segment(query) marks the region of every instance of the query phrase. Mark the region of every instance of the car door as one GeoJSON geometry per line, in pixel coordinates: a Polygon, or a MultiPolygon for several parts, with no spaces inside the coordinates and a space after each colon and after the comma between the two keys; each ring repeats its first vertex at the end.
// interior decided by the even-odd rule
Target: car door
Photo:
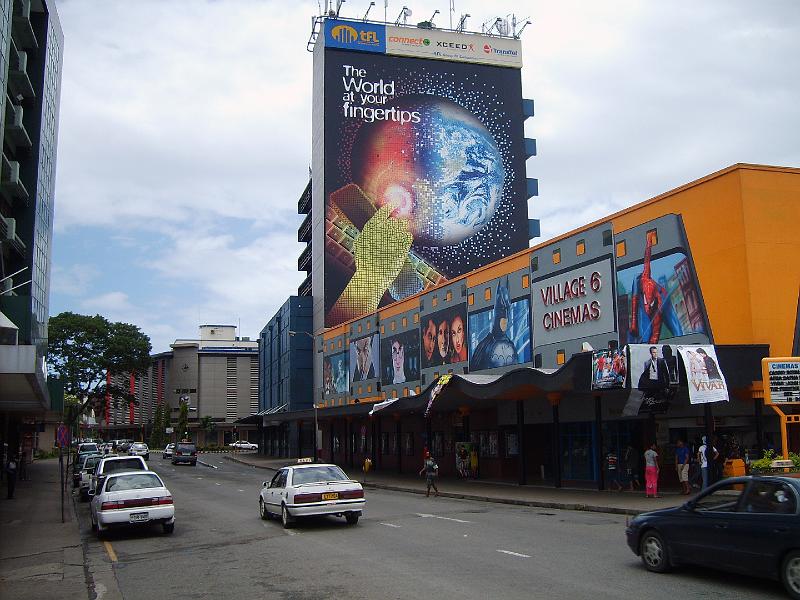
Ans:
{"type": "Polygon", "coordinates": [[[286,469],[280,469],[274,476],[269,485],[267,492],[267,504],[269,511],[276,514],[280,512],[280,504],[283,492],[285,488],[286,476],[286,469]]]}
{"type": "Polygon", "coordinates": [[[776,575],[779,560],[785,550],[797,546],[798,532],[798,498],[794,487],[783,480],[752,480],[745,493],[739,511],[731,520],[732,533],[738,542],[732,552],[732,557],[736,562],[735,566],[738,571],[748,574],[772,576],[776,575]]]}
{"type": "Polygon", "coordinates": [[[739,545],[731,525],[740,504],[743,492],[741,484],[724,482],[713,487],[692,501],[678,514],[674,516],[672,521],[664,532],[676,561],[725,569],[735,568],[735,561],[729,554],[739,545]]]}

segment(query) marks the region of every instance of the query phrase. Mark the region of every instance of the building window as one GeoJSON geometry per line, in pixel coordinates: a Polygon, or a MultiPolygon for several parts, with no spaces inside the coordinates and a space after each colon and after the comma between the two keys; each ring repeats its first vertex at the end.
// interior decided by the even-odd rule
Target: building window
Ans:
{"type": "Polygon", "coordinates": [[[372,391],[372,385],[370,384],[368,385],[367,386],[367,393],[371,393],[372,391]]]}
{"type": "Polygon", "coordinates": [[[407,317],[403,317],[402,320],[402,327],[407,327],[407,317]]]}
{"type": "Polygon", "coordinates": [[[408,389],[407,387],[403,389],[403,393],[406,398],[409,394],[409,387],[408,389]]]}
{"type": "Polygon", "coordinates": [[[609,229],[602,231],[602,234],[603,246],[611,246],[612,244],[612,231],[609,229]]]}
{"type": "Polygon", "coordinates": [[[392,398],[397,398],[398,396],[397,390],[392,390],[392,398]]]}
{"type": "Polygon", "coordinates": [[[452,291],[447,291],[446,296],[446,301],[448,301],[448,302],[452,300],[452,291]]]}
{"type": "Polygon", "coordinates": [[[534,368],[542,368],[542,353],[538,353],[534,355],[534,368]]]}
{"type": "Polygon", "coordinates": [[[421,391],[421,390],[420,386],[416,386],[415,389],[415,394],[419,394],[421,391]]]}
{"type": "Polygon", "coordinates": [[[625,240],[622,240],[616,243],[616,257],[623,257],[627,254],[626,244],[625,240]]]}
{"type": "Polygon", "coordinates": [[[416,324],[420,323],[419,322],[419,313],[415,313],[413,316],[413,322],[416,324]]]}
{"type": "Polygon", "coordinates": [[[538,256],[533,256],[531,262],[531,270],[535,272],[536,271],[538,271],[538,256]]]}
{"type": "Polygon", "coordinates": [[[439,374],[440,373],[436,372],[434,374],[434,380],[438,380],[439,376],[439,374]]]}
{"type": "Polygon", "coordinates": [[[396,321],[393,320],[390,325],[390,329],[391,331],[395,331],[396,327],[396,321]]]}
{"type": "Polygon", "coordinates": [[[438,304],[438,297],[436,296],[435,295],[432,299],[432,307],[436,307],[438,304]]]}
{"type": "Polygon", "coordinates": [[[558,248],[552,251],[552,261],[554,265],[560,264],[561,260],[561,257],[560,248],[558,248]]]}
{"type": "Polygon", "coordinates": [[[579,256],[585,254],[586,248],[585,244],[585,240],[581,239],[576,242],[576,255],[579,256]]]}
{"type": "Polygon", "coordinates": [[[529,275],[526,274],[522,276],[522,288],[524,289],[528,289],[529,287],[529,275]]]}
{"type": "Polygon", "coordinates": [[[366,323],[366,329],[368,332],[371,328],[371,323],[372,322],[368,321],[366,323]]]}
{"type": "Polygon", "coordinates": [[[362,394],[363,392],[363,386],[359,385],[358,390],[358,394],[362,394]]]}
{"type": "Polygon", "coordinates": [[[646,237],[646,241],[649,242],[652,247],[658,244],[658,238],[657,229],[647,230],[646,237]]]}
{"type": "Polygon", "coordinates": [[[484,298],[486,301],[490,301],[492,297],[492,292],[491,288],[487,287],[484,291],[484,298]]]}
{"type": "Polygon", "coordinates": [[[360,333],[362,332],[362,324],[359,324],[357,327],[357,332],[360,333]]]}
{"type": "Polygon", "coordinates": [[[342,341],[340,338],[338,341],[338,348],[342,348],[342,341]]]}
{"type": "Polygon", "coordinates": [[[334,343],[332,340],[330,343],[329,341],[328,348],[329,350],[333,350],[334,348],[334,343]]]}
{"type": "Polygon", "coordinates": [[[468,296],[468,305],[471,306],[474,304],[474,294],[472,293],[471,292],[468,296]]]}
{"type": "Polygon", "coordinates": [[[385,332],[385,326],[381,325],[380,329],[380,333],[383,335],[385,332]]]}
{"type": "Polygon", "coordinates": [[[562,349],[557,351],[556,361],[558,365],[563,365],[565,362],[565,350],[562,349]]]}

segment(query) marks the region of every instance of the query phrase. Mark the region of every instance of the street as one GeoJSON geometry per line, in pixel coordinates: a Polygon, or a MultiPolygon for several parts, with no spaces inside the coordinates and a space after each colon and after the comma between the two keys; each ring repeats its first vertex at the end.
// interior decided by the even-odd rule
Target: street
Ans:
{"type": "Polygon", "coordinates": [[[223,597],[312,599],[339,596],[351,598],[646,598],[650,600],[684,598],[784,598],[780,583],[685,567],[664,576],[646,572],[624,542],[625,517],[587,512],[553,510],[421,496],[414,494],[366,489],[367,508],[357,527],[351,527],[341,518],[321,518],[301,522],[285,531],[277,520],[261,521],[258,515],[257,497],[261,485],[273,472],[232,463],[217,455],[205,455],[202,460],[218,467],[173,465],[154,454],[148,465],[161,475],[174,497],[176,512],[175,534],[165,536],[159,528],[112,532],[101,542],[90,531],[87,503],[78,505],[88,571],[98,597],[114,598],[116,585],[124,599],[163,599],[223,597]]]}

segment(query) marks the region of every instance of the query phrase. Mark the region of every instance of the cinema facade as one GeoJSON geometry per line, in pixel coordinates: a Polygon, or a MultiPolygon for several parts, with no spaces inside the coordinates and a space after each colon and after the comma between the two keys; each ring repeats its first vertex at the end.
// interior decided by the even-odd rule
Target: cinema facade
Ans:
{"type": "MultiPolygon", "coordinates": [[[[677,439],[694,444],[710,429],[726,453],[742,455],[780,444],[779,419],[762,401],[761,358],[799,355],[798,319],[800,282],[800,251],[796,228],[800,220],[800,169],[737,164],[354,320],[317,334],[315,352],[323,357],[323,368],[315,376],[320,458],[357,470],[368,457],[376,469],[408,474],[419,469],[423,449],[431,449],[445,477],[465,467],[457,455],[472,454],[470,467],[479,478],[528,484],[604,487],[604,458],[613,449],[621,458],[629,444],[639,452],[656,441],[665,464],[672,464],[677,439]],[[706,405],[690,404],[686,377],[679,376],[666,401],[629,410],[642,366],[629,363],[623,387],[597,390],[592,349],[629,356],[634,344],[675,346],[701,344],[713,346],[728,389],[728,401],[706,405]]],[[[314,410],[249,417],[261,427],[262,451],[273,456],[311,456],[314,452],[314,410]]],[[[790,429],[789,448],[800,448],[797,432],[790,429]]],[[[668,485],[675,471],[665,468],[662,477],[668,485]]]]}

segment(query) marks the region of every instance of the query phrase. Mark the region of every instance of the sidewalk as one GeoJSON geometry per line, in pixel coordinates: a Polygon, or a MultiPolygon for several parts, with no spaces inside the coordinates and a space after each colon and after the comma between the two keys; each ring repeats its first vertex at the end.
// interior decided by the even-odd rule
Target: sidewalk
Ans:
{"type": "MultiPolygon", "coordinates": [[[[461,499],[558,509],[579,510],[617,514],[634,515],[647,511],[676,506],[683,503],[689,498],[676,492],[662,492],[663,498],[647,499],[642,490],[635,492],[612,492],[538,486],[522,486],[510,483],[441,478],[437,481],[441,496],[461,499]]],[[[370,472],[364,482],[364,473],[358,467],[344,470],[364,483],[364,487],[422,494],[426,492],[424,478],[409,474],[370,472]]],[[[272,471],[287,465],[296,464],[296,459],[272,459],[253,454],[240,454],[235,456],[225,455],[226,459],[243,464],[272,471]]]]}
{"type": "Polygon", "coordinates": [[[71,496],[71,480],[68,484],[64,505],[65,523],[61,522],[60,478],[57,459],[35,461],[27,467],[28,481],[17,481],[15,499],[7,500],[5,480],[0,486],[0,598],[12,598],[19,600],[50,598],[88,598],[82,545],[71,496]]]}

